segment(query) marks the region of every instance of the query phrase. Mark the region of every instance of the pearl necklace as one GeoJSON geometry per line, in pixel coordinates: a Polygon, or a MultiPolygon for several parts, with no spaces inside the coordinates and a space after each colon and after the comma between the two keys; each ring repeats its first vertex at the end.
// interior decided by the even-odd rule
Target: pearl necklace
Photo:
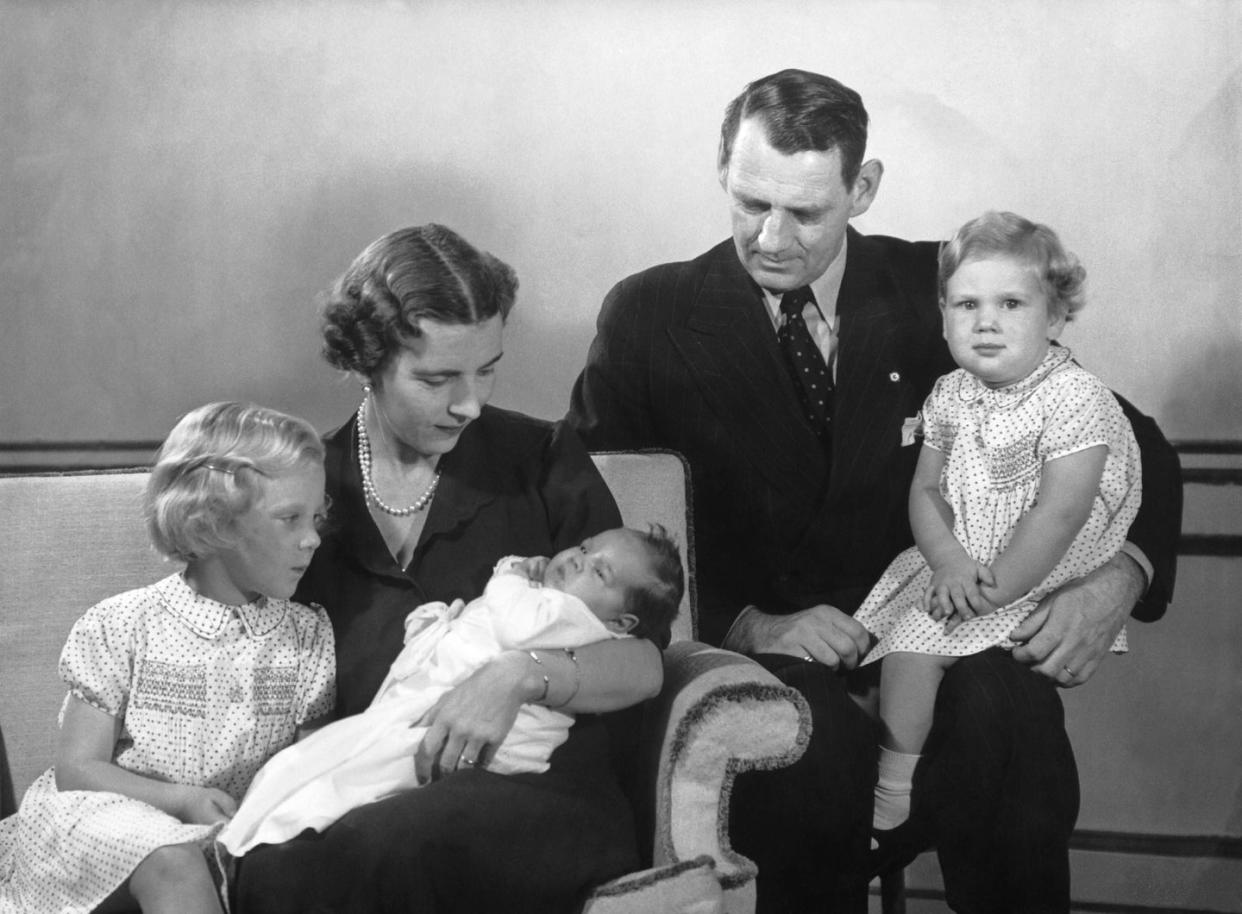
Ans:
{"type": "Polygon", "coordinates": [[[395,508],[387,504],[379,497],[373,480],[371,446],[367,430],[365,414],[367,403],[370,397],[369,393],[364,398],[359,408],[357,416],[358,458],[361,470],[363,490],[367,502],[374,505],[387,514],[398,517],[405,517],[418,513],[426,508],[434,496],[440,480],[441,471],[438,467],[429,486],[413,504],[404,508],[395,508]]]}

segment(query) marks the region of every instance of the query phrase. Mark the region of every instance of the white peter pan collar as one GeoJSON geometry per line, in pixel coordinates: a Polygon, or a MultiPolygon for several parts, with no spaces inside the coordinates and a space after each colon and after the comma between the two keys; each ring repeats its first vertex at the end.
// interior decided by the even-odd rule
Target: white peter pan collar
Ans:
{"type": "Polygon", "coordinates": [[[186,582],[182,573],[169,576],[153,585],[163,608],[199,636],[211,639],[219,637],[225,630],[232,618],[238,618],[249,637],[265,638],[279,627],[287,611],[287,601],[270,599],[264,596],[253,602],[236,606],[224,604],[199,594],[186,582]]]}

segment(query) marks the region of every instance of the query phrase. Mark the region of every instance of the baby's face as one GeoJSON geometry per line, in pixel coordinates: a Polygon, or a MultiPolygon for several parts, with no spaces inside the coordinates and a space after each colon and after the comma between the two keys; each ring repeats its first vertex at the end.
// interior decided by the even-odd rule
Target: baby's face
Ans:
{"type": "Polygon", "coordinates": [[[620,528],[601,533],[557,554],[549,561],[543,576],[543,584],[580,598],[594,614],[616,631],[628,631],[637,620],[625,611],[626,596],[632,589],[653,587],[657,584],[649,551],[640,534],[632,530],[620,528]]]}

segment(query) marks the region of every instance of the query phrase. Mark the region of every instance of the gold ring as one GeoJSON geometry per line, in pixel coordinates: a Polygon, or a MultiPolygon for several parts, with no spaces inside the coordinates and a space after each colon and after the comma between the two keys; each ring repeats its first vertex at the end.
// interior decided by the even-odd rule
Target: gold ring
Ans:
{"type": "Polygon", "coordinates": [[[1072,678],[1076,676],[1076,673],[1072,669],[1067,666],[1063,666],[1063,670],[1072,678]]]}
{"type": "Polygon", "coordinates": [[[465,758],[464,757],[460,759],[460,763],[469,766],[473,766],[476,764],[476,760],[465,758]]]}
{"type": "Polygon", "coordinates": [[[814,658],[808,654],[804,654],[802,659],[806,662],[814,662],[814,658]]]}

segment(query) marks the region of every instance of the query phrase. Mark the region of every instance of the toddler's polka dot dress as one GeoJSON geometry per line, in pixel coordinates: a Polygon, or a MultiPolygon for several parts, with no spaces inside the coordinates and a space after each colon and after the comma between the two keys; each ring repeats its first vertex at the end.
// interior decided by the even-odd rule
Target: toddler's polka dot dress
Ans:
{"type": "MultiPolygon", "coordinates": [[[[1109,447],[1104,473],[1088,519],[1059,563],[1041,583],[1017,601],[990,614],[963,623],[950,634],[921,608],[932,573],[916,546],[905,551],[891,563],[854,617],[880,639],[863,663],[870,663],[893,651],[964,657],[994,646],[1013,647],[1007,637],[1048,592],[1101,566],[1120,550],[1141,500],[1141,479],[1138,447],[1128,422],[1114,396],[1097,378],[1074,363],[1067,347],[1053,346],[1032,375],[1010,386],[992,389],[961,368],[939,379],[924,406],[924,444],[947,455],[939,489],[954,513],[954,534],[970,556],[990,566],[1007,545],[1019,520],[1037,500],[1042,467],[1047,461],[1101,444],[1109,447]]],[[[1111,647],[1115,652],[1127,649],[1124,629],[1111,647]]]]}
{"type": "MultiPolygon", "coordinates": [[[[150,586],[115,596],[91,608],[75,623],[60,658],[60,674],[74,697],[122,722],[112,760],[119,766],[152,779],[221,789],[240,802],[252,777],[268,758],[292,742],[298,725],[330,713],[335,702],[334,647],[331,625],[322,609],[267,598],[242,606],[229,606],[199,596],[176,574],[150,586]]],[[[0,822],[0,911],[90,912],[120,886],[151,851],[168,844],[197,843],[207,848],[219,826],[188,825],[149,804],[116,793],[57,789],[52,769],[31,784],[17,813],[0,822]]]]}

